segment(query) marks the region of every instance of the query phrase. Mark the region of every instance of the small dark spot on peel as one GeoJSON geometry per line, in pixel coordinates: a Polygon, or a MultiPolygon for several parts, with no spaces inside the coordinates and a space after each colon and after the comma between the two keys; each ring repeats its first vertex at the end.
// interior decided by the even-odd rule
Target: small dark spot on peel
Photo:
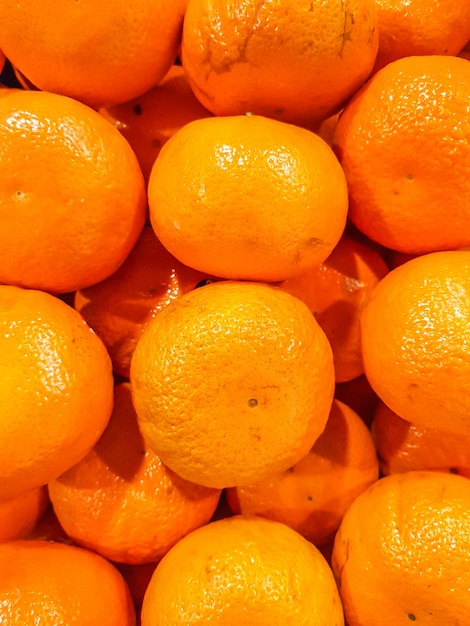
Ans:
{"type": "Polygon", "coordinates": [[[160,148],[162,144],[160,140],[158,139],[153,139],[152,142],[152,147],[156,149],[158,149],[160,148]]]}
{"type": "Polygon", "coordinates": [[[413,178],[414,178],[412,174],[407,174],[406,178],[408,179],[406,180],[413,180],[413,178]]]}
{"type": "Polygon", "coordinates": [[[312,500],[313,502],[313,496],[309,495],[307,496],[307,500],[311,502],[312,500]]]}
{"type": "Polygon", "coordinates": [[[408,613],[408,616],[407,616],[410,621],[416,621],[416,616],[412,613],[408,613]]]}
{"type": "Polygon", "coordinates": [[[136,104],[134,107],[133,111],[135,115],[140,116],[142,113],[142,107],[140,104],[136,104]]]}
{"type": "Polygon", "coordinates": [[[251,408],[253,408],[257,406],[258,404],[258,400],[255,398],[250,398],[248,401],[248,406],[251,408]]]}

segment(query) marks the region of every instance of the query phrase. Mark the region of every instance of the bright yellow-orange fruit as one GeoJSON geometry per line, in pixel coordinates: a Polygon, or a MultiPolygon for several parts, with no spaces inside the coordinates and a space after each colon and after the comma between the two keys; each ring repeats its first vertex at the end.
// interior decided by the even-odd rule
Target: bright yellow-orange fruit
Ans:
{"type": "Polygon", "coordinates": [[[343,167],[347,179],[350,198],[349,218],[367,237],[390,249],[407,253],[420,253],[459,248],[470,244],[470,222],[467,218],[467,210],[470,203],[470,146],[466,121],[470,96],[470,63],[465,59],[453,56],[425,55],[402,58],[389,64],[376,73],[347,103],[338,121],[333,140],[333,146],[343,167]]]}
{"type": "Polygon", "coordinates": [[[456,625],[465,626],[470,612],[470,595],[468,591],[468,573],[470,565],[470,519],[468,515],[468,504],[470,500],[470,480],[457,475],[428,471],[412,471],[385,477],[377,481],[355,499],[346,513],[336,535],[332,555],[332,567],[338,583],[348,626],[396,626],[400,624],[456,625]]]}
{"type": "Polygon", "coordinates": [[[180,626],[197,623],[231,626],[240,624],[281,626],[287,624],[299,626],[343,626],[344,618],[338,591],[330,567],[318,549],[292,529],[281,523],[253,516],[236,516],[211,523],[190,533],[171,549],[158,565],[145,592],[142,611],[142,626],[180,626]]]}
{"type": "Polygon", "coordinates": [[[74,546],[43,540],[19,540],[0,544],[0,618],[11,626],[23,626],[35,624],[86,624],[90,626],[136,626],[136,616],[129,588],[119,572],[109,561],[90,551],[74,546]]]}
{"type": "Polygon", "coordinates": [[[39,291],[0,285],[0,376],[2,395],[0,416],[0,499],[11,498],[45,484],[75,464],[89,452],[104,431],[111,415],[113,403],[113,382],[111,362],[104,345],[76,311],[55,296],[39,291]]]}
{"type": "Polygon", "coordinates": [[[93,109],[70,98],[45,92],[11,89],[0,98],[0,206],[0,282],[58,293],[64,293],[99,282],[109,276],[122,264],[134,245],[144,225],[147,210],[144,179],[136,157],[128,143],[116,129],[93,109]]]}
{"type": "Polygon", "coordinates": [[[276,288],[259,283],[221,281],[193,290],[167,306],[147,324],[134,352],[130,374],[134,402],[141,431],[148,446],[174,471],[191,482],[219,488],[253,483],[292,466],[306,454],[323,430],[329,414],[334,392],[334,372],[332,352],[328,340],[306,305],[295,297],[276,288]]]}
{"type": "Polygon", "coordinates": [[[148,195],[151,223],[162,244],[183,263],[198,270],[224,278],[269,281],[283,280],[315,266],[325,260],[339,240],[345,227],[348,207],[348,196],[344,172],[330,147],[319,136],[305,129],[256,115],[201,118],[185,125],[167,141],[155,162],[150,176],[148,195]]]}
{"type": "Polygon", "coordinates": [[[332,539],[348,507],[357,496],[378,478],[379,472],[377,455],[369,429],[358,415],[344,403],[334,400],[325,428],[307,455],[296,464],[283,472],[253,485],[227,489],[227,497],[232,510],[237,513],[258,515],[287,524],[316,545],[321,545],[332,539]]]}
{"type": "Polygon", "coordinates": [[[469,436],[470,432],[470,311],[470,251],[451,251],[426,254],[406,262],[388,273],[375,288],[362,314],[362,351],[365,373],[371,385],[381,400],[402,418],[421,428],[428,428],[469,436]]]}
{"type": "Polygon", "coordinates": [[[376,7],[374,0],[315,0],[308,2],[301,0],[273,0],[261,3],[256,0],[242,0],[235,3],[222,0],[190,0],[185,16],[182,41],[182,63],[195,94],[207,108],[217,115],[233,115],[251,112],[310,127],[337,111],[368,77],[373,67],[378,47],[376,7]]]}
{"type": "Polygon", "coordinates": [[[217,507],[221,491],[192,483],[181,478],[168,469],[152,451],[148,450],[139,431],[129,383],[122,383],[115,388],[113,413],[106,429],[94,448],[79,462],[49,484],[50,498],[59,522],[70,538],[80,545],[90,549],[115,562],[137,563],[156,562],[184,535],[209,521],[217,507]]]}
{"type": "Polygon", "coordinates": [[[60,0],[48,0],[47,6],[40,0],[30,0],[26,3],[4,0],[0,5],[0,38],[2,50],[16,68],[39,89],[66,95],[95,107],[127,101],[147,91],[162,79],[173,63],[180,47],[182,26],[187,0],[135,0],[131,2],[117,0],[111,4],[106,0],[72,2],[64,5],[60,0]]]}

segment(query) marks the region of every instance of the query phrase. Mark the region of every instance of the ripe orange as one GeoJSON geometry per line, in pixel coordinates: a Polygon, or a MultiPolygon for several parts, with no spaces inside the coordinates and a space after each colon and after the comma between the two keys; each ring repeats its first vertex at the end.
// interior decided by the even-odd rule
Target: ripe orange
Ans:
{"type": "Polygon", "coordinates": [[[281,287],[304,301],[313,313],[328,338],[333,350],[335,369],[336,382],[345,382],[363,374],[363,367],[361,350],[360,317],[373,289],[379,281],[388,271],[387,265],[378,252],[345,233],[341,238],[327,259],[316,267],[282,283],[281,287]]]}
{"type": "Polygon", "coordinates": [[[0,285],[0,376],[2,391],[2,405],[0,413],[0,500],[11,498],[43,485],[79,461],[93,447],[108,423],[113,406],[113,379],[110,359],[102,343],[82,319],[79,314],[55,296],[39,291],[0,285]]]}
{"type": "Polygon", "coordinates": [[[21,539],[26,537],[30,534],[45,512],[49,503],[46,487],[42,486],[21,494],[15,497],[5,500],[0,500],[0,543],[17,539],[21,539]]]}
{"type": "Polygon", "coordinates": [[[94,2],[73,2],[65,6],[59,0],[49,0],[46,9],[42,0],[29,0],[26,5],[9,0],[3,0],[0,6],[0,39],[4,53],[19,71],[41,90],[66,95],[95,107],[127,101],[147,91],[161,80],[173,63],[180,47],[182,25],[187,0],[174,0],[170,3],[162,1],[139,0],[131,2],[113,2],[112,9],[106,0],[94,2]]]}
{"type": "Polygon", "coordinates": [[[156,237],[151,227],[147,226],[143,230],[136,244],[120,268],[104,281],[74,292],[74,306],[103,341],[111,357],[115,373],[128,379],[131,359],[135,346],[146,323],[168,304],[196,286],[200,282],[210,278],[206,275],[182,264],[165,249],[156,237]]]}
{"type": "Polygon", "coordinates": [[[107,428],[93,450],[77,464],[49,484],[49,495],[59,522],[70,538],[78,544],[90,549],[115,562],[140,563],[157,561],[182,537],[192,530],[208,522],[216,509],[221,491],[200,486],[184,480],[165,467],[157,456],[146,448],[138,428],[136,415],[133,407],[129,382],[115,386],[114,411],[107,428]]]}
{"type": "Polygon", "coordinates": [[[381,473],[385,475],[413,470],[431,470],[444,471],[459,474],[470,478],[470,435],[446,433],[439,430],[419,428],[415,425],[402,419],[387,407],[383,402],[379,402],[371,426],[380,463],[381,473]]]}
{"type": "Polygon", "coordinates": [[[147,324],[136,347],[131,364],[130,379],[141,431],[149,447],[176,473],[193,482],[220,488],[250,484],[287,469],[306,455],[326,424],[334,393],[334,374],[332,352],[327,338],[305,304],[293,296],[273,287],[259,283],[221,281],[193,290],[167,306],[147,324]]]}
{"type": "Polygon", "coordinates": [[[135,626],[136,618],[129,589],[121,575],[115,567],[101,556],[81,548],[55,542],[36,540],[19,540],[0,544],[0,620],[10,626],[22,626],[36,624],[52,625],[81,623],[90,626],[135,626]]]}
{"type": "Polygon", "coordinates": [[[470,251],[450,251],[426,254],[406,262],[388,273],[377,286],[367,304],[362,317],[362,351],[366,377],[380,399],[402,418],[414,423],[418,428],[428,428],[470,436],[470,354],[468,348],[470,338],[470,251]]]}
{"type": "Polygon", "coordinates": [[[338,110],[368,77],[373,67],[378,47],[376,9],[374,0],[343,0],[303,2],[299,0],[278,0],[260,3],[256,0],[228,3],[223,0],[189,0],[184,22],[181,59],[193,90],[204,106],[217,115],[235,115],[250,112],[313,128],[319,122],[338,110]]]}
{"type": "Polygon", "coordinates": [[[56,293],[65,293],[103,280],[118,268],[130,252],[144,225],[146,214],[146,198],[144,180],[135,155],[127,142],[116,129],[100,115],[85,105],[66,97],[43,92],[12,89],[0,98],[0,203],[3,208],[0,217],[0,281],[56,293]]]}
{"type": "Polygon", "coordinates": [[[467,126],[462,122],[467,118],[470,95],[470,64],[466,59],[450,56],[427,55],[402,58],[379,70],[346,105],[336,127],[333,145],[344,169],[349,189],[351,222],[369,238],[390,249],[407,253],[419,253],[456,248],[470,244],[470,222],[467,218],[467,208],[470,203],[470,145],[467,126]]]}
{"type": "Polygon", "coordinates": [[[332,567],[338,583],[348,626],[395,626],[408,623],[465,626],[470,612],[470,595],[468,591],[468,573],[470,565],[470,520],[468,514],[468,504],[470,500],[470,482],[467,478],[439,472],[416,472],[390,475],[377,481],[356,498],[346,513],[336,536],[332,556],[332,567]]]}
{"type": "Polygon", "coordinates": [[[378,478],[378,459],[370,431],[360,417],[347,405],[335,400],[324,430],[308,454],[292,467],[279,474],[253,485],[227,489],[228,500],[234,512],[257,515],[282,522],[291,527],[316,545],[324,544],[332,539],[347,509],[356,497],[378,478]]]}
{"type": "Polygon", "coordinates": [[[379,37],[379,47],[375,66],[375,70],[379,69],[391,62],[400,58],[415,55],[457,55],[470,38],[470,3],[466,0],[407,0],[375,0],[377,7],[377,13],[379,37]]]}
{"type": "Polygon", "coordinates": [[[210,116],[210,112],[202,106],[191,89],[183,69],[180,65],[173,65],[163,79],[154,87],[143,95],[124,103],[101,109],[100,113],[110,121],[123,135],[129,142],[139,160],[146,182],[148,180],[152,166],[162,147],[171,136],[180,128],[191,121],[210,116]]]}
{"type": "Polygon", "coordinates": [[[164,146],[152,169],[148,191],[151,224],[163,245],[182,262],[203,272],[226,278],[265,281],[279,281],[318,265],[330,254],[343,232],[346,221],[348,201],[344,174],[331,148],[320,138],[308,130],[256,115],[202,118],[185,125],[164,146]]]}
{"type": "Polygon", "coordinates": [[[344,622],[341,604],[331,569],[318,549],[293,530],[281,523],[252,516],[236,516],[211,523],[192,532],[175,545],[157,566],[145,593],[142,611],[142,626],[182,625],[200,623],[230,626],[247,623],[253,626],[285,624],[327,626],[343,626],[344,622]]]}

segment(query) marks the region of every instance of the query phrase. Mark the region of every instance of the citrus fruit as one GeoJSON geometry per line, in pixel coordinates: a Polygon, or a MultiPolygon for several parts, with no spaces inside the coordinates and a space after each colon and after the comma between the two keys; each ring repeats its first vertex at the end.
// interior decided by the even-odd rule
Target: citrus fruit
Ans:
{"type": "Polygon", "coordinates": [[[462,475],[470,478],[470,436],[461,434],[445,433],[440,430],[420,428],[398,416],[382,402],[379,402],[372,421],[371,427],[378,456],[382,475],[413,470],[429,470],[444,471],[462,475]]]}
{"type": "Polygon", "coordinates": [[[333,399],[334,375],[332,352],[328,340],[306,305],[294,296],[265,284],[221,280],[193,290],[167,306],[146,325],[133,354],[130,375],[134,403],[142,434],[148,445],[173,471],[192,482],[219,488],[249,484],[290,467],[307,453],[325,426],[333,399]]]}
{"type": "Polygon", "coordinates": [[[74,546],[42,540],[18,540],[0,544],[0,620],[12,626],[23,626],[31,624],[68,624],[79,623],[91,626],[134,626],[137,621],[129,589],[118,570],[106,559],[90,551],[74,546]]]}
{"type": "Polygon", "coordinates": [[[470,338],[470,251],[450,251],[426,254],[406,262],[388,273],[375,288],[362,314],[362,351],[365,373],[372,387],[379,397],[391,410],[420,428],[428,428],[470,436],[470,404],[468,391],[470,364],[468,345],[470,338]]]}
{"type": "Polygon", "coordinates": [[[253,626],[286,624],[328,626],[342,626],[344,622],[341,604],[331,569],[317,548],[293,530],[281,523],[253,516],[236,516],[211,523],[194,531],[178,542],[157,565],[145,592],[142,610],[142,626],[176,625],[199,623],[224,625],[249,624],[253,626]]]}
{"type": "Polygon", "coordinates": [[[150,226],[145,226],[134,247],[122,265],[108,278],[92,286],[77,290],[72,298],[74,306],[103,341],[111,357],[115,373],[125,378],[129,377],[130,364],[133,352],[145,324],[169,303],[194,288],[202,281],[209,279],[208,275],[183,265],[162,246],[150,226]]]}
{"type": "Polygon", "coordinates": [[[14,497],[45,484],[79,461],[93,447],[108,423],[113,405],[113,379],[110,359],[102,343],[77,312],[55,296],[44,292],[0,284],[0,378],[2,386],[2,407],[0,413],[0,500],[14,497]]]}
{"type": "Polygon", "coordinates": [[[27,4],[6,0],[0,5],[0,39],[4,53],[18,70],[40,90],[62,94],[96,107],[125,101],[142,94],[160,81],[173,63],[180,47],[182,26],[187,0],[174,0],[170,3],[162,1],[135,0],[131,3],[120,0],[111,5],[105,0],[94,2],[74,2],[64,5],[58,0],[49,1],[46,8],[40,0],[29,0],[27,4]]]}
{"type": "Polygon", "coordinates": [[[252,485],[227,489],[228,500],[235,513],[252,514],[276,520],[290,526],[317,546],[332,540],[346,510],[356,497],[379,477],[378,459],[370,431],[360,417],[344,403],[334,400],[330,414],[324,430],[305,457],[292,467],[279,474],[252,485]]]}
{"type": "Polygon", "coordinates": [[[470,145],[467,126],[462,122],[467,118],[470,93],[470,63],[461,57],[438,55],[425,55],[401,58],[389,64],[376,73],[347,103],[337,124],[333,141],[333,147],[342,165],[347,179],[350,199],[349,217],[355,226],[369,238],[390,249],[407,253],[420,253],[457,248],[470,244],[470,223],[466,216],[470,198],[469,176],[470,170],[470,145]]]}
{"type": "Polygon", "coordinates": [[[328,256],[342,235],[346,222],[348,204],[347,189],[343,171],[330,147],[318,136],[303,128],[255,115],[200,118],[185,125],[166,142],[152,168],[148,189],[150,220],[157,236],[165,247],[183,263],[198,270],[224,278],[269,281],[283,280],[319,264],[328,256]]]}
{"type": "Polygon", "coordinates": [[[142,230],[146,215],[146,197],[144,180],[136,157],[128,143],[112,125],[88,106],[64,96],[44,92],[11,89],[0,98],[0,202],[3,208],[0,217],[0,282],[58,293],[65,293],[100,281],[112,274],[126,258],[142,230]]]}
{"type": "Polygon", "coordinates": [[[347,511],[336,535],[332,555],[332,567],[338,583],[348,626],[394,626],[401,624],[417,623],[441,625],[446,624],[465,625],[470,609],[470,598],[468,592],[468,571],[470,563],[470,524],[468,514],[468,504],[470,497],[470,482],[467,478],[441,472],[412,471],[401,474],[393,474],[377,481],[356,498],[347,511]]]}
{"type": "Polygon", "coordinates": [[[41,486],[6,500],[0,500],[0,543],[17,539],[26,538],[34,528],[45,512],[49,503],[46,486],[41,486]]]}
{"type": "Polygon", "coordinates": [[[393,61],[403,57],[415,55],[423,56],[428,55],[457,55],[465,45],[470,38],[470,4],[465,0],[391,0],[375,0],[377,7],[377,16],[379,36],[379,46],[374,71],[393,61]]]}
{"type": "Polygon", "coordinates": [[[171,136],[180,128],[191,121],[210,116],[210,112],[203,107],[190,88],[187,78],[181,65],[173,65],[163,79],[150,90],[138,97],[120,104],[100,109],[100,113],[114,125],[129,142],[138,159],[146,181],[148,180],[152,166],[162,147],[171,136]]]}
{"type": "Polygon", "coordinates": [[[363,374],[363,367],[361,350],[360,317],[373,289],[388,271],[387,265],[378,252],[345,233],[326,260],[316,267],[283,282],[280,287],[304,301],[310,309],[327,336],[333,350],[335,369],[336,382],[345,382],[363,374]]]}
{"type": "Polygon", "coordinates": [[[378,47],[376,8],[374,0],[341,0],[304,2],[300,0],[278,0],[261,3],[255,0],[228,3],[221,0],[189,0],[184,22],[181,55],[182,63],[193,90],[204,106],[218,116],[243,114],[247,111],[288,122],[311,127],[338,110],[368,77],[373,67],[378,47]]]}
{"type": "Polygon", "coordinates": [[[85,458],[54,480],[49,482],[49,495],[59,522],[73,541],[102,555],[115,562],[140,563],[157,561],[184,535],[209,521],[217,506],[221,491],[186,482],[164,466],[158,457],[146,448],[139,431],[129,383],[120,383],[115,388],[114,410],[107,428],[93,449],[85,458]]]}

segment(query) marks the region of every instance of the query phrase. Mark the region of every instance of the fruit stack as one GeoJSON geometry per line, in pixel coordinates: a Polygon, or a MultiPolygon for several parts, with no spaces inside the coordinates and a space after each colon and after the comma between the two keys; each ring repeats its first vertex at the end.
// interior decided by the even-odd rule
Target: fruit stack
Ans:
{"type": "Polygon", "coordinates": [[[247,625],[392,626],[413,622],[449,626],[467,626],[470,613],[470,5],[469,0],[269,0],[172,0],[44,2],[3,0],[0,4],[0,589],[0,622],[13,626],[76,624],[107,626],[247,625]]]}

